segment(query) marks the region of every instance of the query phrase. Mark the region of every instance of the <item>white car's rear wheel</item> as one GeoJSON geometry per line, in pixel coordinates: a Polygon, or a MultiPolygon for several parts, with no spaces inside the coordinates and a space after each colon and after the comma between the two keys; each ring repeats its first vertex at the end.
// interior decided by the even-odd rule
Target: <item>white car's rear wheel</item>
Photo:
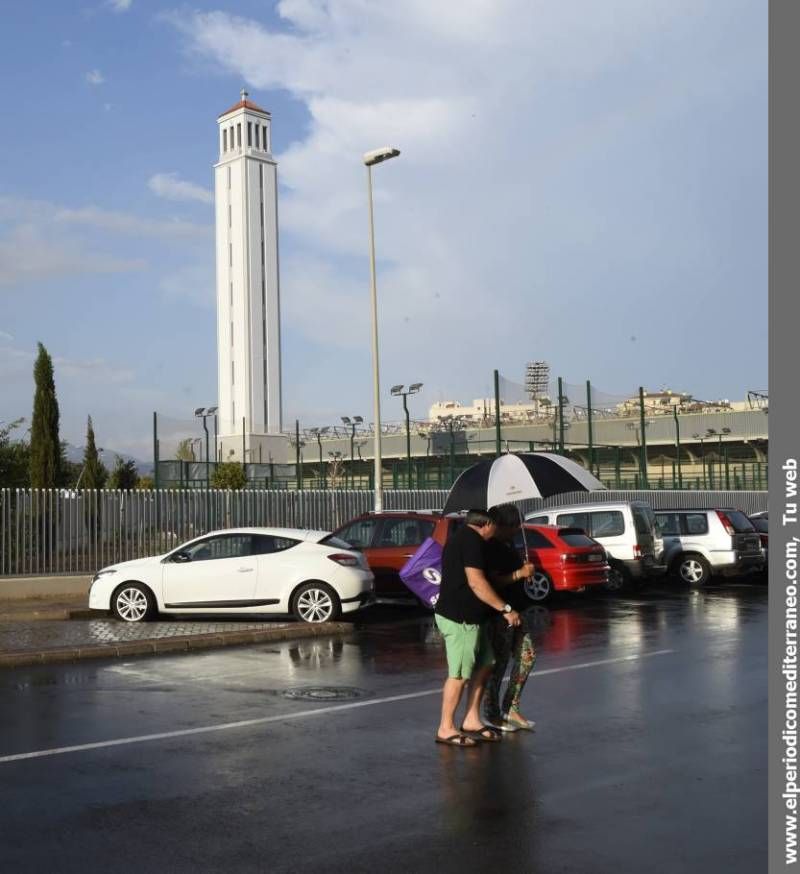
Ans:
{"type": "Polygon", "coordinates": [[[112,597],[112,612],[117,619],[127,622],[141,622],[151,618],[156,612],[156,603],[151,591],[145,586],[141,584],[128,582],[123,584],[116,589],[112,597]]]}
{"type": "Polygon", "coordinates": [[[305,583],[298,588],[292,599],[292,611],[299,620],[310,623],[319,623],[333,621],[339,617],[341,610],[341,602],[335,591],[327,584],[315,581],[305,583]]]}

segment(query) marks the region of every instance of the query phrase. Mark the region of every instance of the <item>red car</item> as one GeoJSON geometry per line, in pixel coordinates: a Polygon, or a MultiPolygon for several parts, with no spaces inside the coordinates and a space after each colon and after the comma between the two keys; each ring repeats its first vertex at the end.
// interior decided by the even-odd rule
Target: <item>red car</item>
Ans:
{"type": "MultiPolygon", "coordinates": [[[[443,516],[436,512],[388,511],[379,514],[368,513],[348,522],[334,532],[336,536],[363,551],[375,576],[375,593],[380,596],[408,596],[409,592],[398,576],[399,571],[426,538],[432,537],[443,545],[450,534],[464,523],[464,516],[443,516]]],[[[529,557],[537,570],[525,589],[532,602],[543,602],[555,591],[579,591],[589,586],[606,584],[609,567],[604,548],[585,534],[581,529],[540,525],[525,525],[525,534],[529,557]]],[[[517,536],[516,545],[522,550],[522,533],[517,536]]]]}

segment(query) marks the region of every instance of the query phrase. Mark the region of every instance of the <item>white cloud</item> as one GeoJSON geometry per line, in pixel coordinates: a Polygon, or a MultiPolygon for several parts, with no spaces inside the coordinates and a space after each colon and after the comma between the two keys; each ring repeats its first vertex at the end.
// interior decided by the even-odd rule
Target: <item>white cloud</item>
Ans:
{"type": "Polygon", "coordinates": [[[152,176],[148,181],[148,186],[157,196],[176,201],[195,201],[209,204],[213,204],[214,198],[212,191],[203,187],[179,178],[177,173],[159,173],[152,176]]]}
{"type": "Polygon", "coordinates": [[[88,251],[81,241],[65,238],[57,239],[40,228],[30,225],[19,225],[5,237],[0,238],[0,286],[12,286],[60,277],[89,274],[116,273],[142,269],[145,263],[142,259],[119,258],[111,255],[88,251]]]}
{"type": "MultiPolygon", "coordinates": [[[[752,116],[753,96],[765,95],[765,11],[749,0],[734,0],[737,12],[723,15],[709,0],[618,0],[552,5],[516,0],[364,4],[362,0],[283,0],[277,5],[285,29],[224,13],[173,13],[168,20],[184,35],[187,50],[259,89],[284,89],[307,106],[308,133],[278,155],[281,195],[282,265],[284,325],[316,343],[350,349],[363,339],[367,301],[364,169],[359,156],[370,148],[391,143],[403,150],[400,159],[374,169],[375,213],[382,322],[389,326],[381,348],[389,366],[400,365],[410,349],[444,384],[473,386],[495,365],[520,375],[526,359],[544,357],[582,373],[602,366],[627,383],[633,362],[620,355],[596,361],[597,330],[613,345],[620,329],[614,312],[639,312],[651,299],[670,299],[671,306],[658,314],[665,338],[678,332],[689,343],[707,344],[703,319],[713,321],[717,287],[697,291],[716,263],[765,259],[748,245],[747,223],[763,218],[757,180],[764,179],[765,147],[732,135],[730,118],[752,116]],[[738,190],[743,176],[750,180],[751,210],[734,245],[728,227],[717,234],[715,191],[706,185],[710,167],[738,190]],[[711,164],[693,141],[704,138],[717,157],[711,164]],[[681,307],[694,312],[688,326],[681,307]]],[[[645,360],[635,360],[639,380],[661,380],[672,356],[667,340],[645,360]]]]}
{"type": "Polygon", "coordinates": [[[75,275],[128,272],[142,269],[147,265],[140,246],[135,247],[133,256],[112,254],[107,251],[112,244],[108,238],[114,236],[134,240],[154,239],[159,241],[182,240],[192,244],[205,242],[210,246],[212,227],[179,219],[157,220],[92,206],[73,208],[45,201],[0,196],[0,286],[14,286],[19,284],[75,275]]]}
{"type": "Polygon", "coordinates": [[[216,292],[214,284],[213,252],[207,252],[208,258],[201,258],[201,263],[195,263],[168,274],[161,279],[160,288],[168,298],[188,301],[202,308],[213,309],[216,304],[216,292]]]}
{"type": "Polygon", "coordinates": [[[125,12],[129,11],[132,5],[132,0],[107,0],[107,5],[115,12],[125,12]]]}
{"type": "Polygon", "coordinates": [[[66,226],[85,226],[106,232],[143,237],[200,239],[211,236],[214,227],[210,224],[201,224],[176,218],[171,220],[152,219],[123,212],[105,209],[92,205],[81,207],[66,207],[52,202],[4,196],[0,196],[0,223],[56,224],[66,226]]]}
{"type": "Polygon", "coordinates": [[[97,68],[85,73],[85,79],[89,84],[94,85],[99,85],[105,82],[105,77],[97,68]]]}

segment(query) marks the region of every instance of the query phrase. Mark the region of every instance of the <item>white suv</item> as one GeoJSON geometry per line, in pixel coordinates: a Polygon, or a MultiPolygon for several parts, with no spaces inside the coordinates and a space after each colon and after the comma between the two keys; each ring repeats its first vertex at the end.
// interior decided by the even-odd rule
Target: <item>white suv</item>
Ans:
{"type": "Polygon", "coordinates": [[[666,568],[661,559],[663,546],[652,507],[647,503],[639,501],[611,501],[597,503],[545,508],[526,515],[526,520],[531,523],[580,528],[589,536],[599,542],[606,550],[611,570],[606,588],[610,590],[620,590],[632,581],[654,576],[663,576],[666,568]]]}
{"type": "Polygon", "coordinates": [[[760,539],[748,517],[741,510],[721,508],[717,509],[699,509],[657,510],[655,515],[664,541],[664,557],[669,570],[691,586],[699,587],[708,583],[713,574],[732,576],[760,569],[764,563],[760,539]]]}

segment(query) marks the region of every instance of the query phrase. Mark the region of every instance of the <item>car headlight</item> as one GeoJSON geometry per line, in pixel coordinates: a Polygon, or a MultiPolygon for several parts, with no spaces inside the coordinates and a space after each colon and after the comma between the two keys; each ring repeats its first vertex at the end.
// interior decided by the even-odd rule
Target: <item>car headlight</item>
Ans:
{"type": "Polygon", "coordinates": [[[112,568],[113,569],[106,569],[98,571],[92,578],[92,583],[96,582],[103,577],[108,575],[117,573],[117,570],[112,568]]]}

